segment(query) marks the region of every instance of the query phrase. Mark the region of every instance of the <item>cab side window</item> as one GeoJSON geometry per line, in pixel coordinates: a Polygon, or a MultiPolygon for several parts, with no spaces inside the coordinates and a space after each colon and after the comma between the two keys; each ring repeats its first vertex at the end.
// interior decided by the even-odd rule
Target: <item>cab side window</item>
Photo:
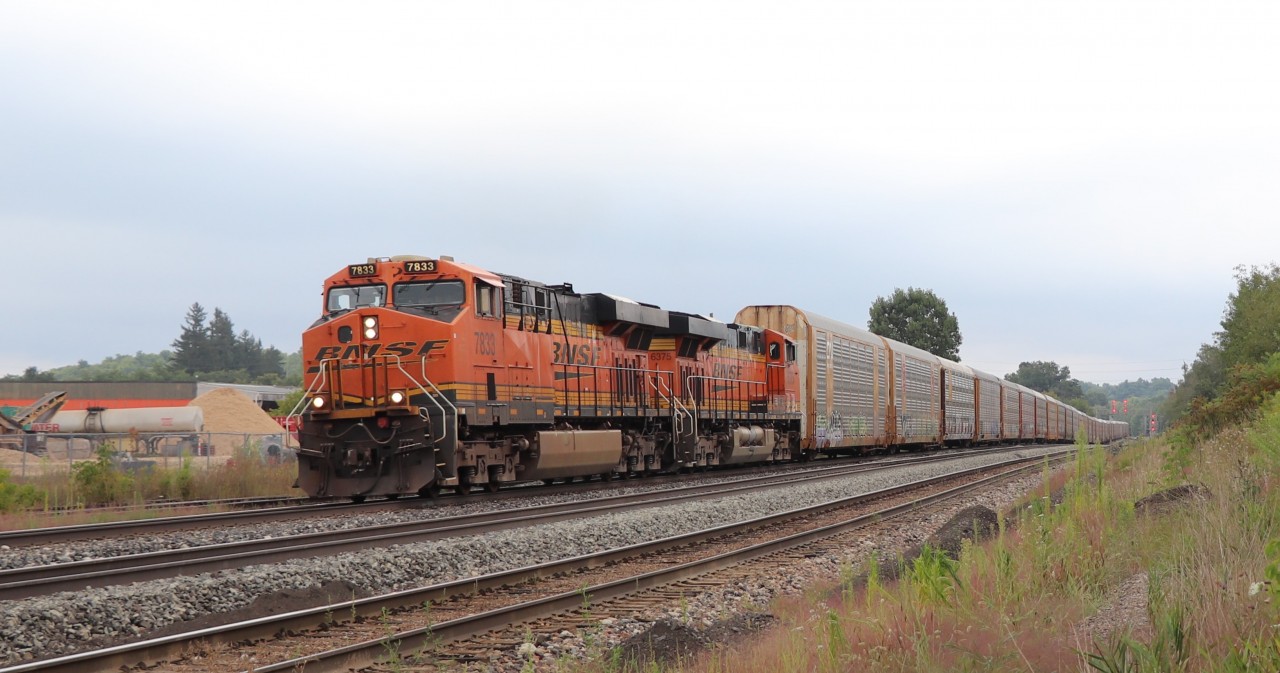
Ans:
{"type": "Polygon", "coordinates": [[[475,307],[476,315],[484,317],[498,317],[500,296],[498,295],[497,288],[486,283],[476,282],[475,287],[475,307]]]}

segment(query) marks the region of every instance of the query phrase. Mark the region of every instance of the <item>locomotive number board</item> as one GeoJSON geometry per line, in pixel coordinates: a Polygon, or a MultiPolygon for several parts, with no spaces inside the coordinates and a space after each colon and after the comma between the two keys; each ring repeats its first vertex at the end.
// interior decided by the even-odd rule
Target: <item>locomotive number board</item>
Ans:
{"type": "Polygon", "coordinates": [[[348,265],[349,277],[367,277],[377,275],[378,271],[376,264],[367,263],[363,264],[348,265]]]}
{"type": "Polygon", "coordinates": [[[437,260],[411,260],[404,262],[403,271],[406,273],[437,273],[437,260]]]}

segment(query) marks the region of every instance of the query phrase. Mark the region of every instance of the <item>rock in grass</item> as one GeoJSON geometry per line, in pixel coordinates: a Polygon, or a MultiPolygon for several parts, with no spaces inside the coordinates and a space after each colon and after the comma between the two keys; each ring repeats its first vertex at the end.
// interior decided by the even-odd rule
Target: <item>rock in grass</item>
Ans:
{"type": "Polygon", "coordinates": [[[963,509],[952,517],[920,545],[913,546],[904,552],[899,563],[881,563],[880,578],[887,580],[893,580],[898,578],[902,569],[920,556],[925,546],[942,551],[947,556],[953,559],[958,558],[964,539],[980,542],[994,535],[998,528],[998,517],[995,511],[982,505],[975,505],[963,509]]]}
{"type": "Polygon", "coordinates": [[[1196,484],[1184,484],[1146,496],[1135,502],[1134,509],[1137,514],[1155,515],[1168,513],[1183,504],[1208,500],[1211,496],[1211,492],[1206,487],[1196,484]]]}

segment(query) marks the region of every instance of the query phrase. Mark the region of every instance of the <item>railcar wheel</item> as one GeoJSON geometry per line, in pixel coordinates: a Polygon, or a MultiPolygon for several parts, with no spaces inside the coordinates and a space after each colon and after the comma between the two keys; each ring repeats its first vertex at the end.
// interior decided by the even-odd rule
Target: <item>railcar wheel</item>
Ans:
{"type": "Polygon", "coordinates": [[[350,498],[352,502],[357,504],[362,503],[366,500],[366,496],[362,495],[351,495],[350,498]]]}
{"type": "Polygon", "coordinates": [[[500,487],[500,482],[492,480],[485,483],[485,491],[489,493],[497,493],[500,487]]]}
{"type": "Polygon", "coordinates": [[[401,495],[402,494],[396,493],[386,494],[386,498],[393,501],[399,499],[401,495]]]}
{"type": "Polygon", "coordinates": [[[454,489],[456,494],[464,496],[470,494],[472,491],[472,484],[468,483],[459,483],[454,489]]]}
{"type": "Polygon", "coordinates": [[[546,479],[542,479],[542,483],[547,486],[551,486],[555,483],[555,479],[547,478],[546,479]]]}
{"type": "Polygon", "coordinates": [[[420,497],[434,499],[439,497],[441,490],[438,480],[433,480],[432,483],[419,489],[418,493],[420,497]]]}

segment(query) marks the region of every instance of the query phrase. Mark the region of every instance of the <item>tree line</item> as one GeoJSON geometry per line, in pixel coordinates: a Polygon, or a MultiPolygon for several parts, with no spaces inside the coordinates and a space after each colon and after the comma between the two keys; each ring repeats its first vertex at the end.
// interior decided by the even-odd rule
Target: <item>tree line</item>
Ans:
{"type": "Polygon", "coordinates": [[[156,354],[139,352],[133,355],[114,355],[94,365],[82,359],[76,364],[42,371],[35,367],[29,367],[20,375],[7,375],[3,380],[32,381],[151,381],[204,380],[228,383],[246,383],[270,385],[301,385],[301,353],[285,354],[273,346],[264,347],[261,340],[245,329],[237,333],[230,315],[215,306],[212,318],[197,301],[189,308],[177,338],[172,343],[173,348],[156,354]]]}
{"type": "Polygon", "coordinates": [[[260,340],[244,329],[238,335],[229,315],[215,306],[211,320],[203,307],[196,301],[189,309],[179,335],[172,343],[171,369],[198,378],[225,380],[229,378],[246,378],[255,380],[284,376],[283,363],[284,354],[273,346],[264,348],[260,340]]]}
{"type": "Polygon", "coordinates": [[[1183,379],[1162,407],[1169,421],[1180,421],[1194,432],[1210,433],[1224,426],[1234,424],[1254,413],[1260,401],[1269,398],[1280,389],[1280,267],[1273,263],[1267,266],[1236,267],[1236,290],[1229,295],[1220,324],[1222,329],[1214,334],[1211,342],[1202,344],[1193,363],[1183,366],[1183,379]]]}

